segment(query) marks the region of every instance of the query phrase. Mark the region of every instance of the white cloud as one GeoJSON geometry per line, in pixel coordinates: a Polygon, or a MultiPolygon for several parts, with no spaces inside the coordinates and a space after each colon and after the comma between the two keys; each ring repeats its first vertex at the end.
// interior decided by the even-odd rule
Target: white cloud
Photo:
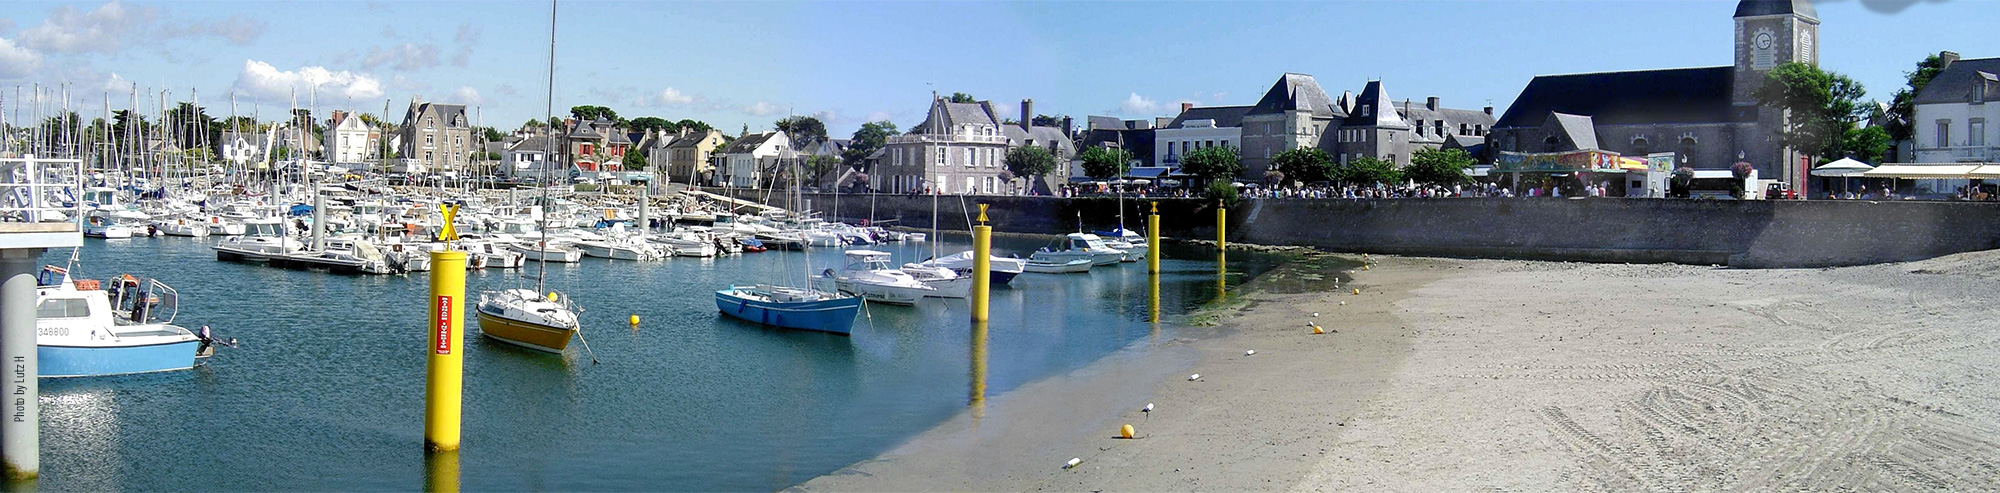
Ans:
{"type": "Polygon", "coordinates": [[[890,113],[882,111],[876,111],[870,113],[867,118],[867,122],[891,121],[892,117],[890,113]]]}
{"type": "Polygon", "coordinates": [[[68,5],[56,8],[40,23],[23,31],[20,37],[21,44],[42,51],[67,54],[92,53],[114,54],[125,48],[128,40],[142,44],[155,44],[160,39],[214,37],[239,45],[248,45],[261,37],[266,28],[264,22],[244,15],[235,15],[215,20],[193,19],[166,19],[160,9],[143,6],[127,6],[114,0],[86,13],[68,5]]]}
{"type": "Polygon", "coordinates": [[[339,96],[357,100],[372,100],[384,95],[381,82],[372,77],[347,71],[334,71],[318,66],[304,66],[292,71],[281,71],[269,63],[247,59],[232,88],[249,97],[271,101],[289,101],[295,89],[302,98],[316,85],[324,97],[339,96]]]}
{"type": "Polygon", "coordinates": [[[839,120],[841,115],[837,112],[833,110],[821,110],[808,115],[818,120],[825,124],[830,125],[839,120]]]}
{"type": "Polygon", "coordinates": [[[694,96],[686,94],[676,88],[668,87],[659,92],[653,100],[654,104],[659,106],[680,105],[691,104],[697,100],[694,96]]]}
{"type": "Polygon", "coordinates": [[[454,93],[454,98],[458,104],[474,105],[483,104],[485,101],[477,89],[469,86],[460,86],[454,93]]]}
{"type": "Polygon", "coordinates": [[[371,47],[362,60],[361,66],[372,69],[385,65],[400,71],[412,71],[432,68],[439,65],[439,47],[429,44],[405,43],[401,45],[387,48],[371,47]]]}
{"type": "Polygon", "coordinates": [[[768,102],[759,101],[753,104],[743,107],[742,111],[753,116],[770,116],[785,111],[785,108],[779,106],[768,102]]]}
{"type": "Polygon", "coordinates": [[[483,34],[482,28],[468,24],[460,24],[454,37],[454,42],[457,46],[449,62],[454,66],[463,67],[467,66],[474,47],[483,34]]]}
{"type": "Polygon", "coordinates": [[[107,77],[102,86],[102,91],[111,94],[120,94],[129,93],[136,90],[135,83],[124,78],[118,74],[114,73],[107,77]]]}
{"type": "Polygon", "coordinates": [[[0,79],[11,79],[24,77],[38,69],[41,61],[40,55],[5,38],[0,38],[0,79]]]}
{"type": "Polygon", "coordinates": [[[1127,115],[1156,113],[1162,108],[1158,101],[1143,97],[1135,93],[1130,93],[1127,99],[1121,102],[1118,112],[1127,115]]]}

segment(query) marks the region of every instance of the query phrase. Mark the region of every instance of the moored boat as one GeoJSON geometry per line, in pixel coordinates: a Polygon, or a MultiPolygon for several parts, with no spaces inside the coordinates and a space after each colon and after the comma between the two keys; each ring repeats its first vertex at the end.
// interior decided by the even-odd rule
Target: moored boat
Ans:
{"type": "Polygon", "coordinates": [[[851,250],[844,253],[848,264],[839,271],[828,269],[822,274],[823,278],[832,282],[838,290],[859,296],[868,301],[890,304],[912,305],[924,297],[935,295],[937,290],[915,279],[905,272],[889,267],[890,253],[868,250],[851,250]]]}
{"type": "Polygon", "coordinates": [[[811,289],[763,285],[747,286],[733,285],[716,292],[717,307],[720,313],[748,321],[786,328],[817,331],[846,335],[850,333],[854,319],[862,303],[862,298],[840,293],[811,289]]]}
{"type": "Polygon", "coordinates": [[[574,308],[565,297],[552,293],[546,297],[529,289],[509,289],[482,293],[477,308],[477,316],[482,334],[500,342],[535,350],[556,353],[562,353],[579,328],[578,319],[574,308]]]}
{"type": "Polygon", "coordinates": [[[1050,274],[1083,273],[1088,272],[1094,265],[1090,259],[1078,258],[1056,261],[1030,258],[1024,263],[1024,272],[1050,274]]]}
{"type": "Polygon", "coordinates": [[[191,368],[204,348],[204,338],[171,323],[177,312],[178,294],[171,288],[155,280],[123,276],[114,279],[106,286],[92,280],[70,281],[64,268],[48,266],[42,272],[37,292],[37,343],[38,371],[41,377],[83,377],[171,371],[191,368]]]}

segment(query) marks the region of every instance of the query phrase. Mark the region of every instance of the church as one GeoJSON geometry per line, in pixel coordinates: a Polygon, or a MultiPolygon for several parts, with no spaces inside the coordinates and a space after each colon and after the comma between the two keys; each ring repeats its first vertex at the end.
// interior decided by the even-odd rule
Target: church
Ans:
{"type": "Polygon", "coordinates": [[[1818,65],[1816,38],[1820,22],[1809,0],[1742,0],[1734,12],[1734,64],[1729,66],[1536,76],[1495,124],[1489,143],[1498,151],[1532,153],[1601,150],[1632,156],[1673,152],[1677,165],[1703,169],[1726,169],[1738,161],[1752,163],[1762,178],[1796,184],[1810,165],[1776,141],[1783,117],[1782,111],[1758,105],[1754,95],[1770,70],[1783,63],[1796,62],[1818,65]]]}

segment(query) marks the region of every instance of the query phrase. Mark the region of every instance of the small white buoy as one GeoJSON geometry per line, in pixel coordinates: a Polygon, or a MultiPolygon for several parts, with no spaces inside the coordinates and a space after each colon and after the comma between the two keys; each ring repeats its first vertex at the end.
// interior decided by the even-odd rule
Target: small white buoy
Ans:
{"type": "Polygon", "coordinates": [[[1345,301],[1340,301],[1339,305],[1342,306],[1348,305],[1347,304],[1347,302],[1345,301]]]}
{"type": "Polygon", "coordinates": [[[1150,413],[1154,408],[1154,404],[1150,402],[1144,406],[1141,411],[1145,413],[1150,413]]]}
{"type": "Polygon", "coordinates": [[[1316,318],[1320,316],[1318,312],[1313,312],[1311,316],[1316,318]]]}
{"type": "Polygon", "coordinates": [[[1256,354],[1256,350],[1246,350],[1245,355],[1247,356],[1256,354]]]}
{"type": "Polygon", "coordinates": [[[1188,378],[1189,381],[1194,381],[1200,378],[1201,374],[1195,373],[1197,374],[1191,374],[1188,378]]]}
{"type": "Polygon", "coordinates": [[[1081,460],[1080,458],[1073,458],[1066,462],[1063,468],[1066,469],[1074,468],[1080,464],[1081,460]]]}

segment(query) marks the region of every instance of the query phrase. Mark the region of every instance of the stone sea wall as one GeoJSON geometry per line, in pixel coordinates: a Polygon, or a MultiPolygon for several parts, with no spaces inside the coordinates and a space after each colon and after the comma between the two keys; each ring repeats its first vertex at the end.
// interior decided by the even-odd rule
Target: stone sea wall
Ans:
{"type": "MultiPolygon", "coordinates": [[[[1668,199],[1494,199],[1352,200],[1248,199],[1227,210],[1229,241],[1245,243],[1310,246],[1332,251],[1438,256],[1612,262],[1712,264],[1754,268],[1818,267],[1916,260],[1949,254],[2000,247],[2000,204],[1935,202],[1678,200],[1668,199]]],[[[964,231],[979,202],[990,204],[989,213],[996,231],[1047,234],[1073,232],[1111,229],[1118,223],[1119,201],[1114,198],[943,196],[927,196],[805,194],[802,198],[811,209],[850,221],[872,218],[880,224],[929,229],[934,208],[941,230],[964,231]]],[[[1158,199],[1164,236],[1214,239],[1216,203],[1190,199],[1158,199]]],[[[1123,203],[1125,225],[1142,231],[1149,199],[1127,198],[1123,203]]],[[[763,194],[736,192],[738,197],[755,198],[763,194]]]]}

